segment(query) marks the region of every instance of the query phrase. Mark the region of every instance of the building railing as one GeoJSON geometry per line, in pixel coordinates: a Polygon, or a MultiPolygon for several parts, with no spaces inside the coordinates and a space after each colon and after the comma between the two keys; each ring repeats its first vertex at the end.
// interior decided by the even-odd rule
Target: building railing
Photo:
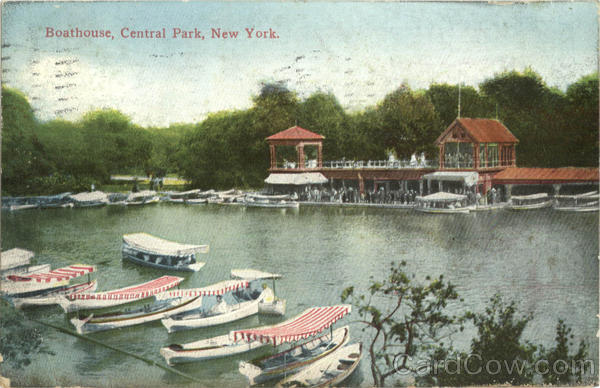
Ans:
{"type": "MultiPolygon", "coordinates": [[[[478,168],[486,168],[509,167],[515,165],[515,160],[502,161],[498,159],[488,160],[487,164],[483,161],[480,160],[478,168]]],[[[453,169],[474,168],[474,160],[456,161],[450,161],[446,160],[444,164],[444,169],[453,169]]]]}
{"type": "MultiPolygon", "coordinates": [[[[326,161],[323,162],[322,168],[335,169],[403,169],[426,168],[438,168],[438,160],[422,160],[374,160],[362,161],[348,160],[326,161]]],[[[276,164],[276,169],[295,169],[299,168],[297,162],[280,162],[276,164]]],[[[305,163],[304,169],[309,169],[313,168],[315,169],[319,168],[316,160],[308,160],[305,163]]]]}

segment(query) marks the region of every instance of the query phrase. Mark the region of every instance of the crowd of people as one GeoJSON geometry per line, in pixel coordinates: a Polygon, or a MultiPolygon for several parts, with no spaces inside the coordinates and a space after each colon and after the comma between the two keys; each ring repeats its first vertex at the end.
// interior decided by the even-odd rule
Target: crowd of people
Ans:
{"type": "MultiPolygon", "coordinates": [[[[375,190],[366,190],[361,194],[359,190],[353,187],[329,188],[316,186],[310,187],[306,186],[304,191],[294,193],[293,199],[302,201],[313,202],[365,203],[382,204],[395,204],[406,205],[415,203],[416,197],[420,195],[418,191],[410,189],[405,190],[401,188],[393,190],[387,190],[383,185],[375,190]]],[[[488,191],[485,196],[475,192],[474,188],[468,189],[458,188],[446,190],[452,193],[466,195],[466,204],[495,204],[501,201],[501,193],[494,188],[488,191]]]]}
{"type": "Polygon", "coordinates": [[[393,190],[387,190],[382,186],[375,190],[366,190],[362,195],[357,188],[351,187],[332,188],[306,187],[304,191],[297,194],[297,198],[302,201],[315,202],[329,202],[352,203],[366,203],[389,204],[413,204],[419,192],[412,190],[405,190],[401,189],[393,190]]]}

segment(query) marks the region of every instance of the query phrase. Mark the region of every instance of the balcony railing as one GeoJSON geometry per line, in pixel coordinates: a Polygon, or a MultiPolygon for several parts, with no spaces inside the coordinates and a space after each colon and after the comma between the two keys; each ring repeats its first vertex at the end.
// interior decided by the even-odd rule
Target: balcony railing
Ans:
{"type": "MultiPolygon", "coordinates": [[[[388,160],[373,160],[365,161],[343,160],[339,160],[335,161],[324,161],[322,167],[322,168],[335,169],[404,169],[427,168],[437,168],[438,164],[437,160],[396,160],[392,161],[388,160]]],[[[295,169],[300,168],[296,162],[281,162],[276,165],[276,169],[295,169]]],[[[318,168],[317,161],[315,160],[307,160],[303,168],[308,169],[318,168]]]]}

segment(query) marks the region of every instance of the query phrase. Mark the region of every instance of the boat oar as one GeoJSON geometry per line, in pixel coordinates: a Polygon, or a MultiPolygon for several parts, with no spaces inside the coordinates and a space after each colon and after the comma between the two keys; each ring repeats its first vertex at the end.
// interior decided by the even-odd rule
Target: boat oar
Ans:
{"type": "Polygon", "coordinates": [[[150,365],[156,366],[164,370],[178,375],[189,380],[196,382],[202,382],[202,381],[194,377],[179,371],[166,365],[162,365],[153,361],[130,352],[107,344],[86,336],[77,333],[65,328],[48,323],[32,319],[36,323],[53,328],[61,332],[84,340],[107,348],[126,355],[133,357],[142,361],[150,365]]]}

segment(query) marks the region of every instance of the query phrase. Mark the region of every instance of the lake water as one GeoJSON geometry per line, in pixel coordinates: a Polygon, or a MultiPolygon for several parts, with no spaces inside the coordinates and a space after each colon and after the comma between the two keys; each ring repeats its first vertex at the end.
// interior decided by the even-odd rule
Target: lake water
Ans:
{"type": "MultiPolygon", "coordinates": [[[[302,207],[298,210],[250,209],[214,205],[192,206],[159,204],[136,208],[53,209],[2,213],[2,250],[18,247],[36,251],[37,263],[50,263],[55,267],[77,263],[97,264],[98,290],[108,290],[142,282],[161,276],[163,272],[121,261],[121,238],[123,234],[142,231],[180,242],[210,244],[210,253],[202,257],[208,263],[199,273],[187,274],[182,287],[205,286],[228,278],[231,268],[251,268],[280,273],[285,277],[276,284],[277,294],[288,301],[286,317],[291,317],[309,307],[340,303],[341,290],[352,285],[359,290],[366,290],[370,276],[383,279],[391,261],[407,261],[407,271],[416,274],[416,279],[443,274],[446,279],[456,284],[464,303],[450,306],[455,311],[482,311],[493,294],[499,292],[507,300],[516,300],[520,311],[535,314],[525,333],[528,340],[548,346],[553,345],[557,320],[561,318],[574,329],[576,344],[584,337],[590,345],[590,356],[598,363],[596,333],[598,325],[598,215],[561,213],[549,209],[527,212],[496,211],[465,215],[429,215],[401,209],[302,207]]],[[[182,378],[144,362],[49,329],[43,341],[55,355],[38,354],[24,370],[12,371],[3,366],[1,371],[19,385],[154,386],[190,384],[182,378]]],[[[161,363],[160,348],[171,343],[183,343],[226,333],[232,329],[271,324],[283,319],[255,316],[225,326],[168,334],[160,322],[124,329],[91,334],[96,339],[161,363]]],[[[253,354],[175,367],[201,380],[203,386],[244,386],[247,380],[237,371],[237,363],[261,353],[253,354]]],[[[26,311],[28,316],[73,329],[59,306],[26,311]]],[[[368,355],[350,383],[366,385],[371,383],[368,355]]],[[[464,334],[453,339],[456,346],[466,348],[475,332],[468,327],[464,334]]],[[[359,324],[351,324],[351,336],[355,341],[368,339],[369,333],[361,331],[359,324]]],[[[335,326],[358,318],[354,313],[335,326]]]]}

